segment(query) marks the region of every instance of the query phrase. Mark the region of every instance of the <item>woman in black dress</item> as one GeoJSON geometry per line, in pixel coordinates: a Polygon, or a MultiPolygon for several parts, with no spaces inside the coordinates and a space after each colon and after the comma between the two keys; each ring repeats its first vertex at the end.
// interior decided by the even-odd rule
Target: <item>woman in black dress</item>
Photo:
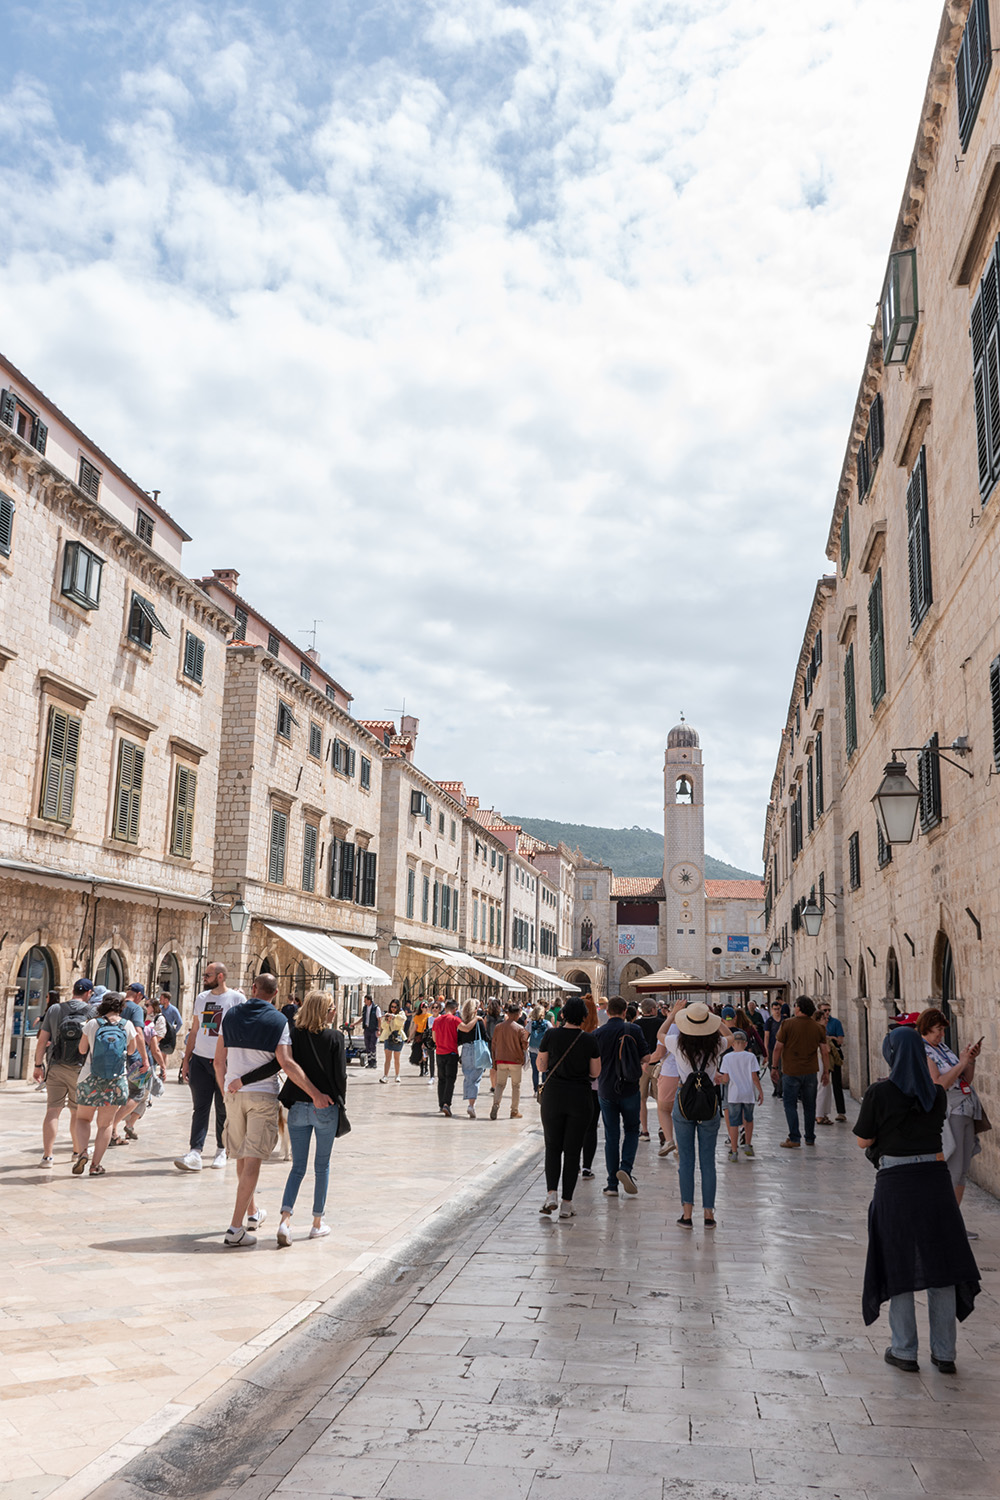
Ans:
{"type": "Polygon", "coordinates": [[[930,1078],[922,1038],[909,1027],[897,1027],[885,1040],[882,1052],[890,1066],[890,1077],[868,1088],[853,1132],[878,1170],[869,1215],[869,1243],[862,1302],[865,1324],[876,1322],[882,1302],[888,1301],[891,1344],[884,1356],[887,1363],[907,1372],[918,1372],[918,1340],[913,1293],[927,1290],[932,1363],[943,1373],[955,1374],[956,1321],[968,1317],[980,1288],[980,1278],[942,1151],[942,1127],[948,1106],[945,1091],[930,1078]]]}
{"type": "Polygon", "coordinates": [[[579,1173],[581,1153],[593,1110],[591,1080],[598,1077],[601,1065],[598,1046],[592,1035],[581,1029],[588,1015],[584,1000],[574,995],[566,1001],[561,1012],[559,1025],[548,1030],[538,1054],[537,1067],[545,1079],[540,1107],[545,1143],[546,1198],[540,1210],[543,1215],[552,1215],[557,1209],[560,1220],[573,1217],[572,1199],[579,1173]],[[562,1182],[562,1200],[559,1196],[560,1177],[562,1182]]]}

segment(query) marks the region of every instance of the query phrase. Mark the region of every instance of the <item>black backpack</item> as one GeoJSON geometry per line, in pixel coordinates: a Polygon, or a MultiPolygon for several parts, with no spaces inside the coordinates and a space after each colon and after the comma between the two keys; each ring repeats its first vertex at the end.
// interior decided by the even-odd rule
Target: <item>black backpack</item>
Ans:
{"type": "Polygon", "coordinates": [[[633,1091],[638,1085],[642,1075],[642,1061],[636,1038],[628,1031],[624,1029],[619,1038],[615,1059],[613,1080],[615,1091],[620,1094],[633,1091]]]}
{"type": "Polygon", "coordinates": [[[714,1080],[713,1075],[703,1070],[693,1070],[685,1080],[678,1091],[677,1098],[678,1107],[683,1118],[694,1123],[705,1123],[715,1118],[719,1108],[719,1095],[714,1080]]]}
{"type": "Polygon", "coordinates": [[[163,1018],[166,1028],[163,1038],[159,1039],[158,1045],[162,1054],[167,1055],[172,1054],[176,1050],[177,1038],[177,1031],[164,1014],[163,1018]]]}
{"type": "Polygon", "coordinates": [[[62,1005],[57,1034],[53,1041],[51,1057],[52,1062],[64,1063],[79,1067],[83,1064],[84,1058],[79,1051],[79,1043],[83,1035],[84,1024],[89,1017],[89,1007],[79,1002],[68,1001],[62,1005]]]}

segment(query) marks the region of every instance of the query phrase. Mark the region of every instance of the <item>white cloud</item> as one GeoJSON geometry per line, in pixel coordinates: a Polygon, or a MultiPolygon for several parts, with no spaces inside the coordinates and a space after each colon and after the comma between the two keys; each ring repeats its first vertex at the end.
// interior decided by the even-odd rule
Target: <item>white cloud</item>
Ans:
{"type": "Polygon", "coordinates": [[[682,708],[701,731],[709,772],[708,843],[734,862],[755,865],[776,742],[822,549],[849,416],[913,134],[940,5],[931,1],[711,0],[505,5],[496,0],[393,5],[339,19],[304,2],[286,7],[282,31],[233,9],[133,7],[118,69],[109,61],[101,97],[72,94],[87,49],[107,46],[105,32],[74,32],[72,53],[21,67],[0,124],[20,145],[0,171],[9,216],[2,287],[5,350],[194,532],[189,569],[235,564],[250,595],[295,635],[319,616],[322,655],[369,715],[406,706],[422,718],[421,761],[432,775],[461,777],[487,801],[543,816],[657,826],[664,733],[682,708]]]}

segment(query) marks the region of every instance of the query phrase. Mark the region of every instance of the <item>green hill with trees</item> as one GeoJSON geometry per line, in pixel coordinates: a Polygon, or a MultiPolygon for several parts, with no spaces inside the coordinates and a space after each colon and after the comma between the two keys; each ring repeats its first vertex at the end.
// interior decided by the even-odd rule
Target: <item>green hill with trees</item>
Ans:
{"type": "MultiPolygon", "coordinates": [[[[563,841],[573,850],[578,846],[587,857],[612,867],[617,875],[661,877],[663,870],[663,836],[652,830],[638,827],[616,829],[574,824],[510,814],[504,814],[508,821],[519,824],[527,832],[540,839],[553,844],[563,841]]],[[[704,862],[706,879],[762,879],[761,874],[736,868],[707,854],[704,862]]]]}

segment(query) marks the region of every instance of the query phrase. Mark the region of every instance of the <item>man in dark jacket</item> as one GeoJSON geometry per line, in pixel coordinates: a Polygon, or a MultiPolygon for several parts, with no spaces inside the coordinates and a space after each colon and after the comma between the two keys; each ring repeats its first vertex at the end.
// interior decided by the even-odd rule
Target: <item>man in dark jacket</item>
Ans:
{"type": "Polygon", "coordinates": [[[621,996],[613,996],[607,1002],[608,1021],[593,1033],[599,1048],[602,1066],[598,1084],[598,1096],[604,1126],[607,1179],[604,1195],[617,1197],[619,1182],[629,1196],[638,1192],[632,1173],[640,1135],[640,1088],[642,1064],[650,1049],[639,1026],[625,1021],[626,1003],[621,996]]]}

